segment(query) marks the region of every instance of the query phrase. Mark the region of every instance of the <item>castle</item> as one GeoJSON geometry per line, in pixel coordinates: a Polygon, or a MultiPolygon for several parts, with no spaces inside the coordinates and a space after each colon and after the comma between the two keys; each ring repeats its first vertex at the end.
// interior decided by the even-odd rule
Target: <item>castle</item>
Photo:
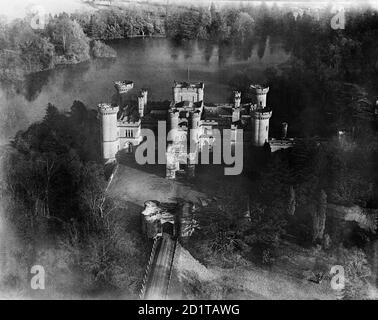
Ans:
{"type": "Polygon", "coordinates": [[[176,173],[182,171],[183,166],[189,175],[194,175],[194,166],[203,148],[207,146],[210,150],[223,138],[214,134],[216,130],[231,129],[231,144],[240,143],[248,143],[256,147],[261,147],[268,143],[273,151],[292,146],[291,140],[286,139],[287,123],[283,123],[283,139],[279,140],[273,139],[269,140],[269,122],[273,112],[267,105],[267,95],[270,87],[259,85],[250,85],[250,91],[253,97],[253,101],[249,103],[241,103],[241,94],[238,90],[234,92],[233,103],[215,104],[204,104],[204,83],[174,82],[172,90],[173,99],[169,105],[160,105],[149,107],[147,101],[148,92],[143,88],[137,98],[137,106],[132,107],[127,105],[120,108],[119,106],[124,104],[125,96],[133,87],[133,81],[117,81],[115,85],[118,97],[118,104],[103,103],[98,105],[99,116],[101,125],[102,152],[105,161],[114,161],[119,150],[124,149],[128,152],[132,152],[143,140],[141,132],[142,127],[156,130],[158,121],[167,120],[167,128],[170,132],[170,141],[166,148],[166,177],[172,179],[176,177],[176,173]],[[243,129],[243,141],[237,141],[236,129],[243,129]],[[189,142],[192,148],[188,148],[189,142]]]}

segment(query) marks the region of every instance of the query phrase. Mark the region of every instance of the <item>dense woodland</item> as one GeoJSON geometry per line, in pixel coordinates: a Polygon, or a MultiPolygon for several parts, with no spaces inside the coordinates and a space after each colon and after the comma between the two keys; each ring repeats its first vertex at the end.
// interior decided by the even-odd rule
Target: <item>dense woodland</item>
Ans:
{"type": "MultiPolygon", "coordinates": [[[[138,36],[165,36],[178,41],[198,39],[243,46],[270,36],[280,37],[293,58],[283,68],[266,70],[267,82],[278,89],[269,97],[272,105],[286,106],[275,111],[272,127],[280,127],[281,120],[296,123],[291,131],[303,139],[291,150],[272,154],[262,151],[251,154],[242,176],[250,180],[247,190],[230,179],[234,192],[220,188],[216,192],[221,201],[204,209],[197,217],[202,228],[195,233],[192,245],[200,252],[210,255],[216,253],[228,259],[237,253],[266,265],[274,264],[278,248],[284,239],[305,247],[318,246],[332,254],[337,251],[341,263],[346,266],[350,281],[342,297],[346,299],[367,298],[366,282],[372,279],[364,251],[366,244],[377,239],[374,222],[370,231],[356,228],[344,236],[340,225],[328,216],[328,205],[357,206],[373,217],[378,209],[378,119],[373,113],[378,84],[378,14],[368,9],[346,13],[346,30],[333,30],[329,23],[331,15],[326,9],[318,18],[305,14],[295,17],[291,12],[262,4],[258,7],[217,8],[173,8],[168,11],[152,10],[148,12],[113,9],[89,13],[51,17],[45,30],[33,31],[25,19],[1,24],[0,45],[2,49],[0,78],[4,81],[19,81],[24,74],[49,68],[61,63],[76,63],[94,56],[114,56],[114,52],[100,41],[138,36]],[[335,133],[341,130],[347,134],[340,138],[335,133]]],[[[87,110],[81,102],[75,101],[69,114],[62,114],[52,105],[48,106],[43,120],[18,133],[9,147],[2,150],[3,168],[2,196],[8,221],[20,241],[18,254],[26,252],[25,248],[40,248],[43,243],[62,251],[68,269],[85,283],[76,294],[129,288],[128,294],[136,294],[143,269],[142,245],[137,236],[121,237],[113,220],[117,205],[105,196],[105,174],[100,158],[96,112],[87,110]]],[[[3,283],[10,287],[22,286],[21,270],[14,270],[3,283]]],[[[232,80],[232,86],[246,93],[249,78],[245,76],[232,80]]],[[[23,266],[29,266],[39,253],[34,249],[24,256],[23,266]]],[[[57,290],[73,290],[69,286],[62,288],[57,285],[57,290]]]]}
{"type": "Polygon", "coordinates": [[[86,109],[82,102],[74,101],[69,115],[60,113],[54,106],[49,105],[43,120],[30,126],[26,131],[18,133],[11,144],[12,150],[2,148],[2,203],[5,214],[5,220],[17,239],[8,257],[10,263],[6,265],[8,274],[2,281],[2,285],[11,293],[18,293],[25,297],[30,294],[27,283],[28,271],[35,261],[42,261],[48,271],[48,286],[55,289],[44,294],[58,296],[58,292],[64,296],[81,297],[117,293],[120,288],[126,298],[136,297],[144,271],[145,256],[147,251],[142,248],[146,245],[138,234],[138,224],[129,221],[131,230],[125,230],[117,219],[119,213],[124,209],[124,205],[116,203],[107,197],[105,190],[107,183],[105,178],[109,176],[100,160],[99,130],[96,111],[86,109]]]}

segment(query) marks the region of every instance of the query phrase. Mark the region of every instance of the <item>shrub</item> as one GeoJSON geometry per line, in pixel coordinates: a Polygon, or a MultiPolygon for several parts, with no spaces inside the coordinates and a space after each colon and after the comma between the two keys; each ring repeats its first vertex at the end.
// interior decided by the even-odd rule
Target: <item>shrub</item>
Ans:
{"type": "Polygon", "coordinates": [[[93,41],[92,52],[93,57],[98,58],[113,58],[117,56],[116,51],[112,48],[101,41],[97,40],[93,41]]]}

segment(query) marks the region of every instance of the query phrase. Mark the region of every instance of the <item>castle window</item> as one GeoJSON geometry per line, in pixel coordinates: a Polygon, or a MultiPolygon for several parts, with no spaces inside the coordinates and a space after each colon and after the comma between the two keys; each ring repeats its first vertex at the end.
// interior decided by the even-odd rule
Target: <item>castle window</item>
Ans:
{"type": "Polygon", "coordinates": [[[266,126],[266,131],[268,131],[268,126],[266,126]]]}

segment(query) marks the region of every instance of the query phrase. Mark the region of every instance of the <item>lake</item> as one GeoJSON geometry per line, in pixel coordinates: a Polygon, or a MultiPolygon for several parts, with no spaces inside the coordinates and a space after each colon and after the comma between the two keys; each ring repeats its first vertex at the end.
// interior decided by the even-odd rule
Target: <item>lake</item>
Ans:
{"type": "Polygon", "coordinates": [[[108,43],[116,50],[118,55],[117,59],[94,59],[77,65],[61,66],[53,70],[41,72],[28,77],[22,90],[17,91],[13,90],[0,89],[0,103],[1,113],[0,120],[2,143],[6,142],[19,130],[25,129],[32,123],[41,119],[44,115],[45,109],[48,103],[54,104],[59,110],[68,111],[74,100],[81,100],[88,108],[96,108],[97,103],[110,101],[112,96],[115,92],[113,81],[126,79],[134,81],[134,89],[129,95],[136,95],[141,87],[149,88],[149,100],[170,100],[173,81],[187,80],[189,71],[189,81],[203,81],[205,85],[205,102],[224,102],[229,99],[233,89],[230,85],[238,78],[248,77],[255,82],[264,81],[264,70],[269,67],[276,66],[287,61],[290,56],[283,48],[280,42],[268,38],[241,47],[212,44],[208,41],[190,41],[180,44],[164,38],[140,38],[115,41],[108,43]]]}

